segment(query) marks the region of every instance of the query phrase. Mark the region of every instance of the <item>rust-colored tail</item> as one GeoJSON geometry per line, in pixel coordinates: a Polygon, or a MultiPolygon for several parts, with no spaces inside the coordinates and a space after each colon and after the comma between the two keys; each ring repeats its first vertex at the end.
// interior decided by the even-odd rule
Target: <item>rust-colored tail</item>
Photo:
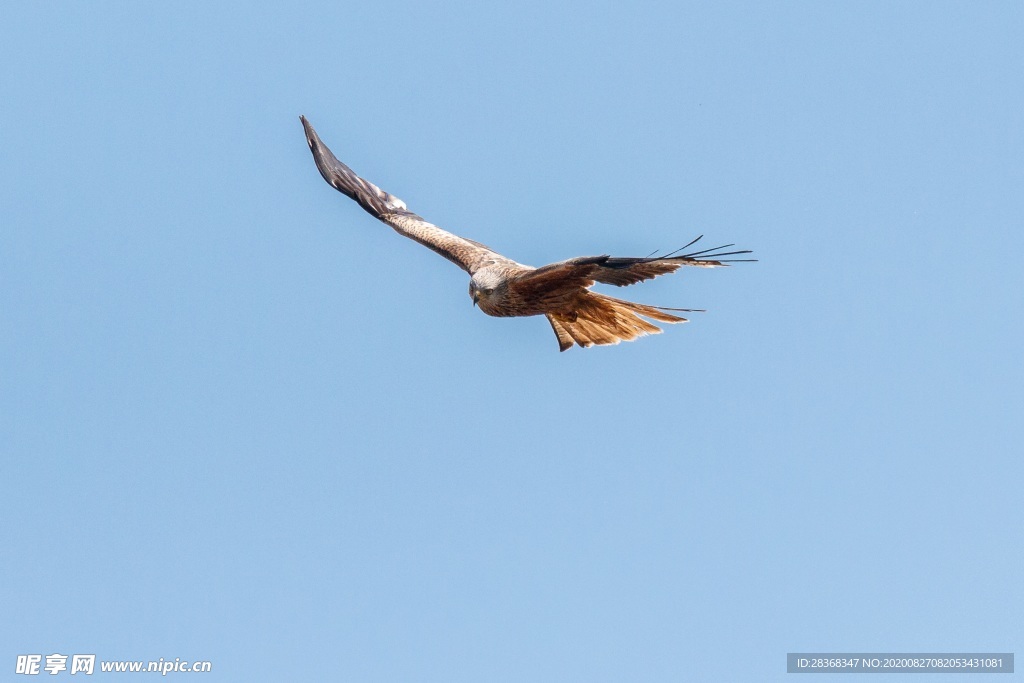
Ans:
{"type": "Polygon", "coordinates": [[[630,341],[642,336],[661,333],[661,329],[643,318],[648,318],[667,323],[686,323],[688,319],[669,313],[666,309],[622,300],[593,292],[587,291],[578,303],[574,317],[558,314],[546,315],[556,335],[561,351],[565,351],[575,343],[581,347],[596,345],[613,345],[625,341],[630,341]]]}

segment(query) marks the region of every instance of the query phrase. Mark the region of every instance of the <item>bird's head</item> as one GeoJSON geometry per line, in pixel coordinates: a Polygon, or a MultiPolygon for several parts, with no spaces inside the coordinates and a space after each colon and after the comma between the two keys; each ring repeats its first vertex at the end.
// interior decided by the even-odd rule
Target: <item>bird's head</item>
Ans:
{"type": "Polygon", "coordinates": [[[469,292],[474,306],[477,306],[481,300],[486,300],[492,292],[485,288],[478,285],[474,280],[470,282],[469,292]]]}
{"type": "Polygon", "coordinates": [[[503,277],[486,269],[483,269],[474,274],[470,282],[469,293],[473,301],[473,305],[478,305],[482,300],[486,300],[492,296],[495,291],[503,284],[503,277]]]}

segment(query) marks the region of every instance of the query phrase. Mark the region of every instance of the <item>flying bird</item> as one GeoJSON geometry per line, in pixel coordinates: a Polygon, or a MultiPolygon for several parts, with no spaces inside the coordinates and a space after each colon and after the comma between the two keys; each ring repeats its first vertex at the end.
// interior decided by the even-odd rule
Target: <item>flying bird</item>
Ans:
{"type": "Polygon", "coordinates": [[[722,259],[726,257],[752,253],[748,250],[722,252],[733,244],[675,255],[697,243],[699,237],[681,249],[664,256],[632,257],[593,256],[579,257],[536,268],[518,263],[477,242],[449,233],[408,210],[403,201],[357,175],[331,152],[305,117],[301,116],[306,138],[318,169],[328,184],[357,202],[363,209],[401,234],[429,248],[465,270],[471,276],[469,290],[473,303],[488,315],[500,317],[545,315],[556,336],[561,352],[574,346],[610,345],[662,331],[647,319],[667,323],[682,323],[688,320],[674,313],[700,310],[671,308],[634,303],[589,290],[596,283],[624,286],[635,284],[688,266],[710,268],[753,259],[722,259]]]}

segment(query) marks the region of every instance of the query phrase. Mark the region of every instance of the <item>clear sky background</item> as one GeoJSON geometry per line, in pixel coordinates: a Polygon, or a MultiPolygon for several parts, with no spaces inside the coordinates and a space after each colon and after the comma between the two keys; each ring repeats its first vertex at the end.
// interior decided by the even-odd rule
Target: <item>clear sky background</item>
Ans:
{"type": "Polygon", "coordinates": [[[207,680],[475,681],[782,680],[791,651],[1024,651],[1024,466],[1024,7],[1019,3],[411,3],[280,3],[9,3],[0,27],[0,678],[13,677],[16,654],[93,653],[100,659],[212,660],[207,680]],[[489,319],[471,306],[466,273],[379,223],[321,181],[304,140],[298,116],[305,113],[340,159],[432,221],[533,266],[584,254],[644,255],[681,246],[697,235],[755,250],[760,263],[668,276],[615,294],[648,303],[710,309],[654,338],[561,354],[544,319],[489,319]]]}

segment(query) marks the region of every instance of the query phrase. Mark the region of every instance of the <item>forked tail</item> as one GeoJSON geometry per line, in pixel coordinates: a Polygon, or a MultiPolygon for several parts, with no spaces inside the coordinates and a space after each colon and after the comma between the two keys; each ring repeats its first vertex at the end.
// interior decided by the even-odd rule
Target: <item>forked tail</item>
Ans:
{"type": "Polygon", "coordinates": [[[629,302],[593,292],[587,291],[578,303],[574,316],[551,314],[546,315],[557,337],[561,352],[576,344],[583,348],[595,345],[612,345],[650,334],[660,334],[662,330],[644,318],[670,323],[687,322],[687,319],[668,312],[673,311],[688,312],[697,309],[673,309],[629,302]]]}

